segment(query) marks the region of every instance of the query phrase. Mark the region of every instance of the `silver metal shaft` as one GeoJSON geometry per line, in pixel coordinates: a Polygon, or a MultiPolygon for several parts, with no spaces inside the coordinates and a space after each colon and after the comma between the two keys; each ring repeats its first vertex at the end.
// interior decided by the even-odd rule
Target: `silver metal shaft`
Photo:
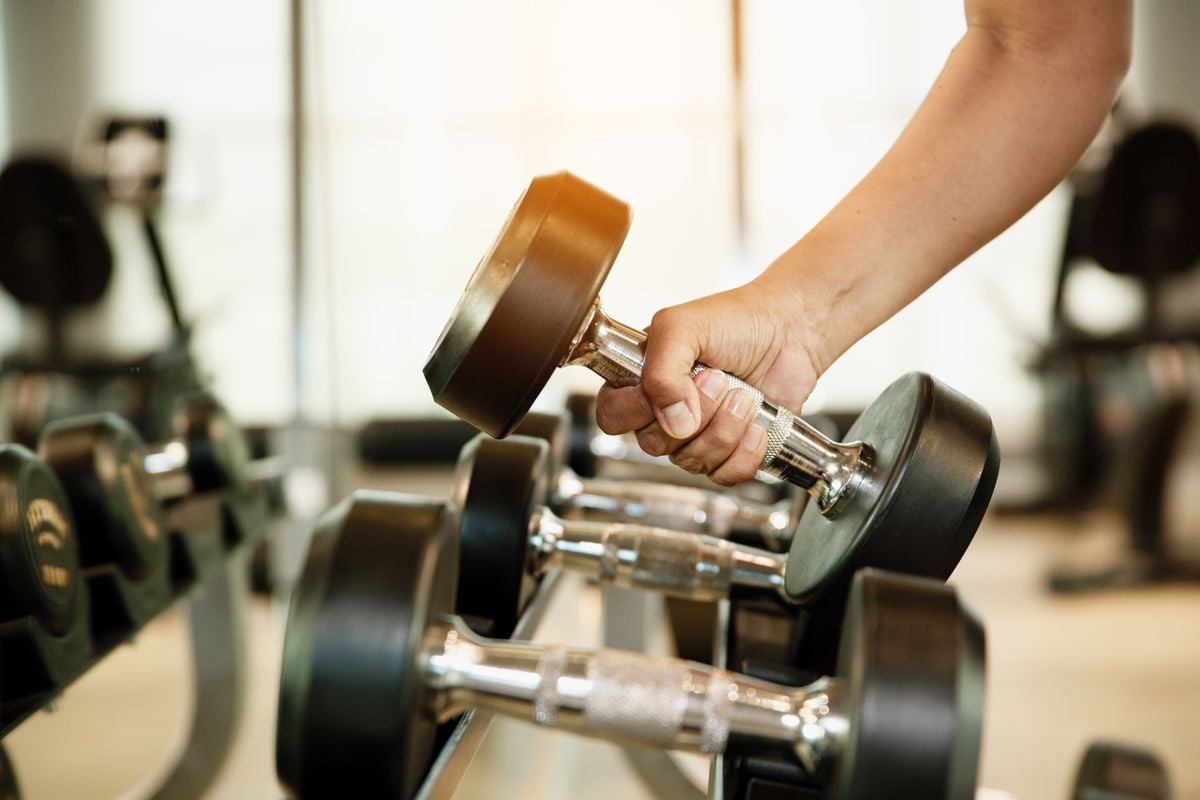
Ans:
{"type": "Polygon", "coordinates": [[[582,478],[565,469],[557,480],[555,507],[566,516],[582,515],[586,518],[599,518],[728,538],[733,534],[748,535],[767,542],[775,549],[783,549],[790,540],[795,521],[790,500],[773,504],[759,503],[700,488],[644,481],[597,478],[582,478]]]}
{"type": "Polygon", "coordinates": [[[617,650],[592,650],[476,638],[457,617],[448,617],[430,626],[423,641],[422,660],[426,690],[426,712],[441,722],[472,708],[481,707],[546,726],[617,742],[717,754],[725,751],[730,735],[751,736],[790,745],[803,767],[812,774],[836,752],[845,735],[845,719],[839,708],[841,687],[837,679],[822,679],[802,688],[787,687],[694,663],[617,650]]]}
{"type": "Polygon", "coordinates": [[[543,508],[530,523],[530,569],[535,574],[542,574],[557,566],[585,574],[601,581],[629,588],[652,590],[691,600],[712,601],[728,597],[732,586],[747,587],[786,596],[784,589],[785,558],[781,555],[703,535],[644,526],[618,523],[564,519],[543,508]]]}
{"type": "MultiPolygon", "coordinates": [[[[761,391],[730,375],[730,388],[744,389],[753,396],[756,406],[754,421],[766,431],[768,445],[760,470],[805,489],[813,498],[822,514],[833,517],[855,490],[868,471],[869,450],[862,442],[835,443],[799,417],[765,399],[761,391]]],[[[584,365],[615,386],[629,386],[639,384],[644,363],[646,334],[609,318],[597,301],[581,328],[561,365],[584,365]]],[[[708,367],[698,364],[693,370],[693,374],[708,367]]]]}

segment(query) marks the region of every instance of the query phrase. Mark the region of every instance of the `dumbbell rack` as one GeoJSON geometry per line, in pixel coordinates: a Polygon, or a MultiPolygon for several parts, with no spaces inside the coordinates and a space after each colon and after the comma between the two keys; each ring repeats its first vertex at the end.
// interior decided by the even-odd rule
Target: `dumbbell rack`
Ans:
{"type": "MultiPolygon", "coordinates": [[[[262,536],[268,516],[268,499],[265,485],[253,485],[240,492],[213,492],[190,496],[168,507],[169,555],[169,595],[135,624],[91,638],[89,653],[55,669],[54,685],[16,700],[0,703],[0,740],[36,712],[50,706],[68,686],[95,666],[110,653],[134,637],[142,625],[179,601],[188,604],[189,633],[194,679],[191,728],[176,763],[151,796],[160,800],[190,800],[201,796],[211,784],[232,745],[245,694],[247,653],[244,624],[247,583],[247,553],[262,536]]],[[[100,567],[85,573],[89,605],[112,605],[111,597],[124,590],[115,571],[100,567]]],[[[0,627],[0,639],[20,633],[14,629],[26,624],[20,620],[0,627]]],[[[59,656],[51,652],[39,654],[51,659],[59,656]]]]}
{"type": "MultiPolygon", "coordinates": [[[[494,717],[492,712],[482,709],[475,709],[446,724],[440,734],[442,744],[413,800],[441,800],[452,797],[465,772],[482,743],[494,717]]],[[[544,576],[523,612],[512,634],[512,639],[531,639],[536,632],[554,595],[561,584],[562,574],[555,569],[544,576]]]]}

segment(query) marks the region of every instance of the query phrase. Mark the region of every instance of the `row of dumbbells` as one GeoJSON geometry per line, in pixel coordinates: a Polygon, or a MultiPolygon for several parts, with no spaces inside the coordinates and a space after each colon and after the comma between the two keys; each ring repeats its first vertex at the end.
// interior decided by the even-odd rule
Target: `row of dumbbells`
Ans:
{"type": "MultiPolygon", "coordinates": [[[[618,742],[702,751],[736,764],[739,754],[779,753],[794,769],[801,792],[841,798],[964,798],[974,796],[983,710],[984,632],[945,581],[968,547],[990,500],[1000,460],[987,411],[927,375],[913,373],[888,386],[838,443],[731,375],[727,385],[752,397],[754,422],[768,433],[760,470],[806,493],[804,511],[766,518],[778,528],[758,547],[695,531],[717,515],[761,517],[761,512],[711,497],[590,483],[562,469],[560,434],[530,431],[541,437],[473,441],[463,453],[450,501],[361,492],[326,514],[312,540],[303,574],[292,599],[282,668],[276,763],[284,784],[298,797],[340,796],[351,779],[363,794],[408,798],[418,790],[445,721],[476,707],[618,742]],[[707,665],[626,652],[519,643],[509,637],[539,578],[554,569],[578,570],[599,581],[701,601],[764,597],[815,627],[836,631],[832,669],[798,686],[707,665]]],[[[557,366],[584,365],[615,387],[640,383],[647,335],[606,315],[597,296],[631,223],[628,205],[566,172],[534,179],[474,273],[424,367],[434,401],[490,436],[513,434],[557,366]]]]}
{"type": "MultiPolygon", "coordinates": [[[[823,605],[819,614],[839,613],[836,670],[794,685],[696,663],[629,652],[531,644],[508,639],[541,578],[556,568],[584,573],[591,579],[691,598],[727,599],[731,590],[780,594],[783,581],[746,580],[733,585],[732,575],[785,572],[784,556],[693,531],[706,528],[705,508],[727,507],[760,522],[772,513],[798,518],[784,502],[765,505],[716,491],[653,482],[579,477],[562,459],[571,430],[564,416],[529,414],[516,435],[502,442],[479,436],[463,449],[449,503],[397,494],[359,492],[322,518],[293,598],[283,661],[277,740],[278,773],[294,797],[340,796],[350,773],[366,795],[413,797],[443,736],[438,726],[471,709],[487,709],[547,726],[623,743],[725,755],[725,797],[747,796],[746,762],[764,758],[789,764],[795,797],[974,797],[985,684],[983,627],[950,586],[931,578],[860,568],[851,580],[823,582],[848,587],[838,604],[823,605]],[[678,522],[678,530],[643,524],[650,507],[658,524],[678,522]]],[[[1113,785],[1113,779],[1159,780],[1158,764],[1145,754],[1099,745],[1090,751],[1076,796],[1113,785]]]]}
{"type": "Polygon", "coordinates": [[[525,416],[557,365],[584,365],[617,387],[640,382],[647,335],[604,314],[597,296],[630,225],[629,206],[568,173],[534,179],[470,280],[423,371],[435,401],[488,435],[505,438],[524,422],[537,438],[476,439],[463,452],[449,502],[360,493],[329,513],[316,533],[291,606],[283,665],[277,745],[279,774],[293,793],[307,798],[339,794],[349,774],[373,795],[410,798],[425,772],[439,724],[471,708],[484,708],[615,741],[725,755],[781,752],[809,790],[844,798],[973,796],[983,702],[984,629],[944,582],[963,555],[991,498],[1000,458],[987,411],[927,375],[910,374],[893,383],[856,421],[841,444],[732,376],[729,391],[747,391],[768,444],[759,469],[805,493],[804,507],[756,509],[720,496],[589,481],[563,469],[562,425],[536,425],[525,416]],[[761,596],[836,633],[828,672],[795,686],[702,664],[619,651],[537,646],[508,639],[539,578],[556,569],[579,571],[595,580],[697,602],[761,596]],[[729,540],[735,519],[764,535],[759,547],[729,540]]]}
{"type": "Polygon", "coordinates": [[[55,421],[42,432],[36,453],[20,445],[0,445],[0,674],[0,729],[6,729],[85,670],[94,661],[168,606],[234,547],[252,536],[253,483],[263,463],[251,461],[245,439],[224,408],[210,394],[198,393],[182,400],[172,414],[171,439],[152,449],[124,419],[108,412],[55,421]],[[187,504],[176,501],[203,496],[209,501],[187,504]]]}
{"type": "MultiPolygon", "coordinates": [[[[573,431],[566,416],[529,414],[506,441],[480,436],[463,448],[449,502],[360,492],[323,518],[292,602],[283,667],[277,747],[279,775],[296,797],[329,797],[344,789],[341,776],[353,774],[379,796],[411,797],[424,775],[440,724],[472,708],[485,708],[612,741],[717,754],[774,753],[791,762],[799,787],[840,797],[972,797],[983,707],[984,635],[981,624],[944,582],[975,531],[943,530],[941,545],[916,556],[881,529],[855,522],[851,536],[804,528],[805,495],[768,504],[693,486],[579,476],[564,462],[573,431]],[[533,645],[508,640],[542,576],[559,569],[583,573],[596,581],[704,602],[765,595],[796,613],[817,614],[839,633],[833,670],[796,686],[700,664],[621,651],[533,645]]],[[[814,660],[779,666],[775,674],[809,675],[814,660]]]]}

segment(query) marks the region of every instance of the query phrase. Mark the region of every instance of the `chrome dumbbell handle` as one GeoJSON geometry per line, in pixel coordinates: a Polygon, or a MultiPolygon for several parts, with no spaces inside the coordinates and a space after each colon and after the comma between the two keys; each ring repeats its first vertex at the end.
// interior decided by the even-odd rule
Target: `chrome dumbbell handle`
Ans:
{"type": "MultiPolygon", "coordinates": [[[[730,387],[746,390],[754,397],[756,408],[754,421],[766,431],[768,446],[759,470],[805,489],[813,498],[822,514],[832,517],[855,490],[867,472],[867,449],[862,443],[835,443],[799,417],[765,399],[759,390],[730,375],[730,387]]],[[[581,327],[562,363],[586,366],[616,387],[639,384],[644,363],[646,334],[616,321],[606,315],[597,301],[581,327]]],[[[708,368],[698,363],[693,370],[693,374],[708,368]]]]}
{"type": "Polygon", "coordinates": [[[746,533],[777,544],[790,540],[792,518],[785,502],[773,505],[735,498],[713,490],[647,481],[598,478],[581,478],[567,471],[559,476],[557,494],[564,507],[586,514],[595,514],[620,521],[705,534],[725,539],[734,533],[746,533]]]}
{"type": "Polygon", "coordinates": [[[542,725],[612,741],[717,754],[725,751],[730,734],[747,735],[791,745],[802,765],[811,773],[835,752],[846,728],[839,707],[841,686],[837,680],[823,679],[802,688],[786,687],[689,662],[614,650],[591,650],[476,638],[457,617],[447,617],[427,629],[422,650],[428,714],[443,721],[472,708],[482,707],[542,725]]]}
{"type": "Polygon", "coordinates": [[[735,544],[709,536],[637,525],[564,519],[543,508],[530,523],[530,570],[537,575],[559,566],[622,587],[659,591],[672,596],[704,601],[711,601],[727,597],[733,585],[784,594],[784,573],[786,561],[782,555],[735,544]]]}

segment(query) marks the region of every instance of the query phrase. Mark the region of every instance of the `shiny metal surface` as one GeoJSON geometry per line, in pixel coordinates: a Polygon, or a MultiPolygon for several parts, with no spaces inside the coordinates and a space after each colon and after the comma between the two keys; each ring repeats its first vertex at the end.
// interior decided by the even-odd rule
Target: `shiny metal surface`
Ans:
{"type": "Polygon", "coordinates": [[[582,478],[565,469],[559,476],[552,504],[566,516],[601,517],[612,520],[704,534],[724,539],[735,533],[761,539],[773,549],[786,549],[798,518],[791,500],[773,504],[759,503],[701,488],[644,481],[597,478],[582,478]]]}
{"type": "MultiPolygon", "coordinates": [[[[453,796],[463,776],[481,745],[494,717],[494,713],[489,709],[478,708],[465,712],[435,759],[413,800],[447,800],[453,796]]],[[[552,572],[544,577],[540,583],[537,591],[523,613],[514,631],[514,638],[529,639],[536,634],[551,600],[560,585],[560,573],[552,572]]]]}
{"type": "Polygon", "coordinates": [[[614,523],[565,519],[544,508],[530,521],[530,569],[535,575],[559,567],[588,575],[600,581],[628,588],[648,589],[691,600],[715,600],[727,597],[732,585],[776,593],[785,598],[784,585],[785,556],[735,544],[713,537],[652,527],[614,523]]]}
{"type": "Polygon", "coordinates": [[[841,684],[835,679],[823,679],[801,688],[786,687],[689,662],[651,657],[627,651],[581,649],[482,639],[473,635],[457,617],[447,617],[427,629],[422,660],[428,694],[427,713],[438,719],[449,719],[469,709],[487,709],[543,725],[611,741],[716,754],[724,751],[730,735],[752,736],[790,745],[804,769],[813,772],[837,753],[846,733],[845,719],[840,710],[841,684]]]}
{"type": "MultiPolygon", "coordinates": [[[[755,422],[767,432],[768,448],[759,470],[805,489],[812,497],[822,515],[833,518],[858,487],[860,476],[869,469],[869,448],[861,442],[841,443],[833,442],[803,420],[763,398],[760,391],[731,376],[731,387],[749,390],[756,401],[755,422]]],[[[629,386],[639,383],[644,364],[646,333],[611,319],[596,300],[560,365],[584,365],[615,386],[629,386]]],[[[707,368],[697,364],[698,371],[707,368]]]]}

